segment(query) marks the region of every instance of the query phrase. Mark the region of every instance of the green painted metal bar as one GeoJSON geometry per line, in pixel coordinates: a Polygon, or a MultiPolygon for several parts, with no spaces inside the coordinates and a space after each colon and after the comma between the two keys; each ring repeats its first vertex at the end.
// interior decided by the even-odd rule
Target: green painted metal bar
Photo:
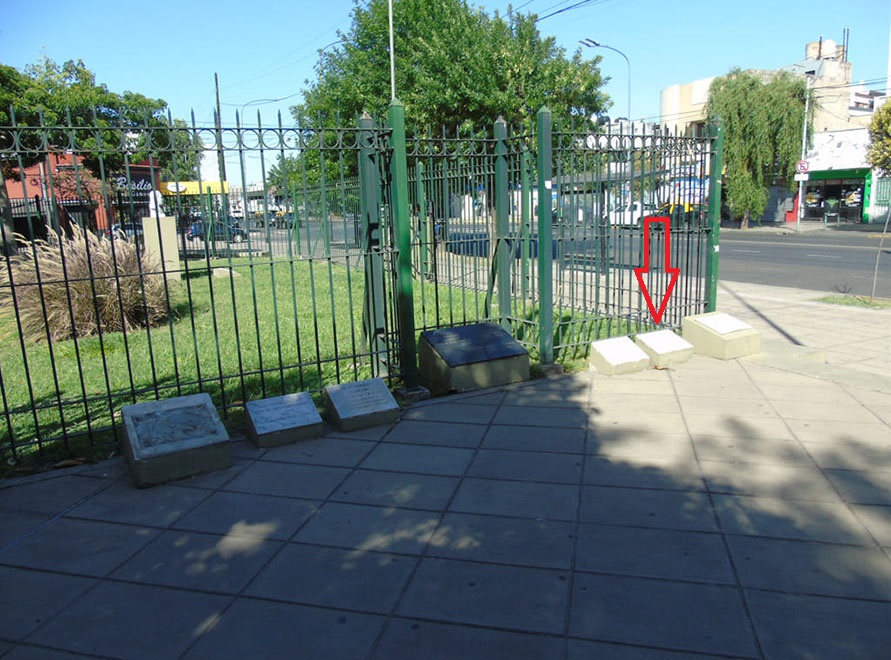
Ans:
{"type": "Polygon", "coordinates": [[[430,237],[429,230],[427,208],[426,193],[424,183],[424,164],[420,161],[416,163],[415,171],[416,183],[416,203],[418,211],[417,218],[418,225],[419,247],[418,251],[419,257],[419,270],[422,281],[426,278],[428,270],[427,262],[430,237]]]}
{"type": "Polygon", "coordinates": [[[509,217],[510,205],[508,175],[508,167],[507,124],[503,117],[499,117],[494,126],[495,143],[495,226],[496,234],[494,238],[496,242],[494,254],[495,276],[497,292],[499,323],[505,330],[510,331],[509,321],[511,301],[510,271],[511,253],[509,238],[509,217]]]}
{"type": "Polygon", "coordinates": [[[707,242],[706,271],[706,286],[705,293],[706,311],[715,311],[717,307],[717,292],[720,240],[720,220],[721,208],[724,140],[724,128],[719,119],[711,128],[712,147],[709,171],[709,201],[708,210],[709,226],[707,242]]]}
{"type": "Polygon", "coordinates": [[[552,132],[552,116],[548,107],[543,107],[538,111],[536,136],[538,153],[538,271],[539,305],[539,338],[540,358],[541,364],[550,364],[554,362],[554,311],[553,288],[553,224],[551,198],[553,181],[552,132]]]}
{"type": "Polygon", "coordinates": [[[392,142],[391,187],[392,215],[397,253],[396,286],[396,297],[400,340],[400,362],[405,386],[410,389],[418,387],[419,381],[414,315],[413,286],[411,260],[410,200],[408,192],[408,182],[405,123],[405,106],[397,99],[392,99],[388,111],[388,116],[392,142]]]}

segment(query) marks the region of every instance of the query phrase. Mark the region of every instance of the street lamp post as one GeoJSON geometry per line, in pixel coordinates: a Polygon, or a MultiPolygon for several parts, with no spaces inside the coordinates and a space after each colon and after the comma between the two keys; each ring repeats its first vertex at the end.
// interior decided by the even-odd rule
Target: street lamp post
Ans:
{"type": "Polygon", "coordinates": [[[629,58],[621,51],[611,46],[587,38],[580,41],[581,44],[590,48],[602,48],[614,51],[620,55],[625,59],[627,65],[628,79],[627,83],[628,89],[627,109],[628,117],[628,121],[632,123],[631,106],[631,67],[629,58]]]}

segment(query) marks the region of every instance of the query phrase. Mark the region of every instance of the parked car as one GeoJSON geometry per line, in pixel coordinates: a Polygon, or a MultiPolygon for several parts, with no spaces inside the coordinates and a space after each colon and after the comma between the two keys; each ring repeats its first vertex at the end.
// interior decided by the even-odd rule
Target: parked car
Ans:
{"type": "MultiPolygon", "coordinates": [[[[247,232],[241,227],[233,223],[226,223],[222,221],[214,221],[212,228],[213,240],[221,240],[239,242],[247,239],[247,232]]],[[[207,240],[208,227],[206,223],[202,221],[195,221],[190,224],[186,236],[189,240],[199,239],[203,241],[207,240]]]]}

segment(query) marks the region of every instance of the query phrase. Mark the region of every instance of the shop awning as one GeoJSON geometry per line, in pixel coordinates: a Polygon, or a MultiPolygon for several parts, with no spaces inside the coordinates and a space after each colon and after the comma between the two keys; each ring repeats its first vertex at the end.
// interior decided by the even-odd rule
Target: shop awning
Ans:
{"type": "Polygon", "coordinates": [[[177,182],[160,182],[160,188],[163,195],[192,195],[221,194],[229,192],[229,186],[228,182],[213,181],[181,181],[177,182]]]}
{"type": "Polygon", "coordinates": [[[849,169],[829,170],[813,171],[809,172],[808,182],[819,181],[847,179],[863,179],[870,173],[870,168],[853,168],[849,169]]]}

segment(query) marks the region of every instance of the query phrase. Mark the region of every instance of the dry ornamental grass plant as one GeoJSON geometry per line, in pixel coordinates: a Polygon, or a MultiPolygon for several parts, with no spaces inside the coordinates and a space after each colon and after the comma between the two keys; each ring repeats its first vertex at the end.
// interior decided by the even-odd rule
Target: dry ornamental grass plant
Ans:
{"type": "Polygon", "coordinates": [[[21,248],[0,271],[0,313],[14,317],[18,313],[24,337],[36,341],[45,340],[56,341],[113,332],[129,331],[156,325],[166,321],[170,312],[164,278],[158,261],[138,252],[135,244],[127,240],[100,238],[75,226],[69,238],[51,232],[50,242],[39,240],[31,242],[17,235],[21,248]]]}

